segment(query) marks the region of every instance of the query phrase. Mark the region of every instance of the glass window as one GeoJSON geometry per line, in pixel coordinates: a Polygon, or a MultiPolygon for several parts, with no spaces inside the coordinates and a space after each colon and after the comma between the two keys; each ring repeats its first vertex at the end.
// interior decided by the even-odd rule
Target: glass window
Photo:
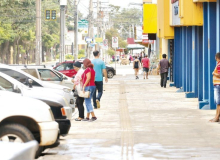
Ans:
{"type": "Polygon", "coordinates": [[[61,71],[65,70],[65,64],[62,64],[57,67],[56,68],[57,71],[61,71]]]}
{"type": "Polygon", "coordinates": [[[33,76],[38,79],[39,79],[37,73],[36,69],[22,69],[23,71],[33,76]]]}
{"type": "Polygon", "coordinates": [[[73,63],[66,63],[65,68],[65,70],[72,70],[73,68],[73,63]]]}
{"type": "MultiPolygon", "coordinates": [[[[16,71],[10,69],[0,68],[0,72],[4,73],[13,78],[17,80],[26,85],[28,85],[27,80],[28,82],[29,77],[28,77],[25,75],[16,71]]],[[[35,81],[34,80],[32,85],[34,86],[38,86],[42,87],[40,84],[35,81]]]]}
{"type": "Polygon", "coordinates": [[[41,80],[46,81],[61,81],[61,80],[55,73],[50,70],[46,69],[38,69],[39,73],[41,77],[41,80]]]}
{"type": "Polygon", "coordinates": [[[11,83],[7,80],[0,76],[0,86],[7,90],[12,92],[13,90],[13,84],[11,83]]]}

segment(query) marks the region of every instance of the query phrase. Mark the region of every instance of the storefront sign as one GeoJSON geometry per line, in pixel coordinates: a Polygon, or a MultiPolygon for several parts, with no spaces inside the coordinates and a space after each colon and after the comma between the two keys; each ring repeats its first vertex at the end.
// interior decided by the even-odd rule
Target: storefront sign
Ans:
{"type": "Polygon", "coordinates": [[[176,26],[180,25],[180,16],[179,18],[180,14],[179,5],[179,0],[171,0],[171,10],[172,12],[171,17],[172,15],[171,20],[171,26],[176,26]]]}

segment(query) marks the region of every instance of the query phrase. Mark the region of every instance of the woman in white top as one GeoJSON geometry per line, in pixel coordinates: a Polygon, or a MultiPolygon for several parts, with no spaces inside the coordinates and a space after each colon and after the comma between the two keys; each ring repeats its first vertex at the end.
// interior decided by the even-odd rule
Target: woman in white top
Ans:
{"type": "MultiPolygon", "coordinates": [[[[80,83],[81,77],[84,72],[83,68],[82,70],[81,68],[81,64],[80,62],[76,62],[73,64],[74,70],[78,73],[75,76],[74,80],[73,81],[74,84],[73,88],[75,91],[76,89],[79,94],[80,88],[80,83]]],[[[81,97],[78,96],[76,100],[76,104],[78,108],[79,112],[79,117],[74,120],[77,121],[82,121],[80,120],[84,119],[84,109],[83,102],[84,104],[84,99],[85,98],[81,97]]]]}

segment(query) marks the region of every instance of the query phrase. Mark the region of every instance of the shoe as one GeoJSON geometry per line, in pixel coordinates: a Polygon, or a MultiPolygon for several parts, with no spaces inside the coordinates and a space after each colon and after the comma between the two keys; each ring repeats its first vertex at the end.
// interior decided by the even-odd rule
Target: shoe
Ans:
{"type": "Polygon", "coordinates": [[[138,79],[139,79],[138,75],[137,78],[138,79]]]}
{"type": "Polygon", "coordinates": [[[96,100],[97,108],[100,108],[100,101],[98,99],[96,100]]]}
{"type": "Polygon", "coordinates": [[[93,121],[97,120],[97,117],[92,117],[89,121],[89,122],[93,122],[93,121]]]}
{"type": "Polygon", "coordinates": [[[84,119],[80,121],[89,121],[89,118],[84,118],[86,119],[84,119]]]}

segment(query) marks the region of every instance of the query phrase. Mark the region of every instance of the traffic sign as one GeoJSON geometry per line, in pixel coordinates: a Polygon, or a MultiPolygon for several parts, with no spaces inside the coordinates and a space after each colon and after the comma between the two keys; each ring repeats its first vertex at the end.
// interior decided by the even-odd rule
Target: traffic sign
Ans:
{"type": "Polygon", "coordinates": [[[108,47],[108,39],[106,39],[102,42],[104,42],[104,47],[107,51],[108,47]]]}
{"type": "Polygon", "coordinates": [[[88,21],[83,19],[84,20],[80,20],[78,23],[78,28],[88,28],[88,21]]]}
{"type": "Polygon", "coordinates": [[[114,48],[118,48],[118,37],[112,37],[112,47],[114,48]]]}

